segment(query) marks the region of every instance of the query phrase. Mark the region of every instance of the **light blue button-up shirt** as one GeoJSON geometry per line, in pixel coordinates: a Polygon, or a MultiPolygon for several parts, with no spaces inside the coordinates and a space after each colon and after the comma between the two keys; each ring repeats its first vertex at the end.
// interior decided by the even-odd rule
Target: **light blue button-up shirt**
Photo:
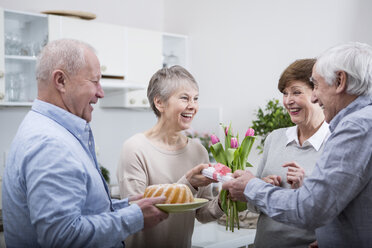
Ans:
{"type": "Polygon", "coordinates": [[[257,178],[250,181],[246,186],[244,193],[249,202],[258,206],[260,210],[277,221],[294,225],[303,228],[316,228],[316,237],[318,241],[319,247],[372,247],[372,100],[371,96],[360,96],[336,115],[330,123],[331,134],[325,145],[323,153],[319,159],[310,177],[306,178],[302,187],[296,190],[286,189],[270,185],[257,178]]]}
{"type": "Polygon", "coordinates": [[[123,247],[122,241],[129,235],[143,229],[143,216],[140,208],[135,204],[128,207],[128,199],[117,201],[111,201],[107,186],[99,170],[95,154],[94,141],[89,124],[84,120],[54,105],[36,99],[31,110],[27,115],[20,126],[11,147],[7,161],[3,181],[3,210],[4,234],[7,247],[123,247]]]}

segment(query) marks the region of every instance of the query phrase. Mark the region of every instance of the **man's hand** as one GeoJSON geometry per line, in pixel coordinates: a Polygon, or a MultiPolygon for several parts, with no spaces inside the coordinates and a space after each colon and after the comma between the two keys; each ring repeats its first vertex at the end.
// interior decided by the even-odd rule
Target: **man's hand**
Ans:
{"type": "Polygon", "coordinates": [[[139,194],[137,195],[131,196],[128,198],[128,202],[131,202],[139,200],[143,198],[143,194],[139,194]]]}
{"type": "Polygon", "coordinates": [[[318,248],[318,244],[317,240],[313,242],[309,245],[309,248],[318,248]]]}
{"type": "Polygon", "coordinates": [[[154,204],[160,204],[165,202],[166,198],[164,197],[155,197],[153,198],[144,198],[140,200],[136,203],[141,208],[144,218],[144,229],[150,228],[153,227],[165,219],[168,218],[168,214],[164,212],[157,208],[154,204]]]}
{"type": "Polygon", "coordinates": [[[269,175],[269,176],[262,178],[262,180],[275,186],[280,186],[281,182],[281,177],[276,175],[269,175]]]}
{"type": "Polygon", "coordinates": [[[216,182],[218,182],[214,180],[206,177],[201,173],[202,170],[208,168],[209,166],[209,164],[200,164],[187,172],[186,174],[186,178],[192,186],[196,189],[199,187],[206,186],[210,184],[211,183],[216,182]]]}
{"type": "Polygon", "coordinates": [[[294,162],[283,164],[282,167],[288,167],[287,176],[287,181],[291,186],[292,189],[296,189],[302,186],[305,175],[305,172],[303,168],[296,163],[294,162]]]}
{"type": "Polygon", "coordinates": [[[251,179],[255,178],[253,174],[251,172],[247,171],[237,170],[232,175],[235,179],[226,182],[222,185],[222,189],[228,190],[230,198],[234,201],[239,200],[237,201],[242,201],[246,202],[247,201],[244,194],[244,190],[246,185],[251,179]]]}

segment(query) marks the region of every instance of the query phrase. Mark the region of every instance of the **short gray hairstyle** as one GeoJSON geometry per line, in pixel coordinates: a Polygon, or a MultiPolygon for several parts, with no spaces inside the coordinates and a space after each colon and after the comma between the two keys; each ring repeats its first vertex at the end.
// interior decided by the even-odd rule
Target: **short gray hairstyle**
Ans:
{"type": "Polygon", "coordinates": [[[36,79],[39,81],[44,81],[48,80],[51,76],[54,70],[59,69],[63,70],[67,73],[73,76],[77,74],[81,68],[82,68],[86,65],[84,50],[89,49],[95,52],[94,48],[88,44],[81,41],[70,39],[61,39],[49,42],[42,50],[37,60],[36,67],[36,79]]]}
{"type": "Polygon", "coordinates": [[[336,77],[338,71],[344,71],[347,75],[347,93],[353,95],[372,95],[372,47],[367,44],[356,42],[351,42],[333,47],[327,50],[318,57],[315,67],[315,71],[321,76],[322,76],[329,85],[333,85],[335,83],[336,77]]]}
{"type": "Polygon", "coordinates": [[[170,97],[175,91],[181,87],[186,84],[191,85],[199,90],[198,84],[192,75],[186,69],[178,65],[176,65],[169,68],[163,68],[159,70],[154,74],[150,80],[147,91],[147,95],[150,105],[154,112],[157,117],[161,115],[159,111],[156,107],[154,101],[155,96],[166,103],[170,97]]]}

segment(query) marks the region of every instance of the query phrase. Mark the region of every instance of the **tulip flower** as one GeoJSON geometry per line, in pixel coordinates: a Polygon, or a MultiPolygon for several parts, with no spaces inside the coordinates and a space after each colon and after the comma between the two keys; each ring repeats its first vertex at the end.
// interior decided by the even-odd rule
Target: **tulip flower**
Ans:
{"type": "Polygon", "coordinates": [[[210,137],[211,139],[211,141],[213,145],[220,142],[219,138],[215,135],[212,134],[210,137]]]}
{"type": "Polygon", "coordinates": [[[231,148],[237,148],[238,146],[238,142],[237,138],[233,137],[231,139],[231,148]]]}
{"type": "MultiPolygon", "coordinates": [[[[251,128],[247,129],[244,139],[239,146],[238,135],[233,136],[231,126],[226,126],[221,124],[222,129],[225,134],[224,147],[216,135],[211,135],[210,138],[212,145],[210,146],[210,150],[214,158],[218,164],[214,166],[215,170],[213,177],[214,179],[218,178],[216,174],[224,175],[231,172],[232,173],[238,170],[244,170],[248,166],[252,166],[247,160],[249,154],[251,150],[254,141],[256,137],[254,135],[255,131],[251,128]]],[[[236,222],[238,229],[240,228],[239,223],[239,218],[238,213],[247,209],[246,203],[232,200],[229,196],[229,192],[226,190],[221,190],[220,195],[221,203],[221,207],[226,215],[226,230],[230,229],[233,233],[235,224],[236,222]]]]}
{"type": "Polygon", "coordinates": [[[229,127],[226,127],[225,130],[225,135],[227,136],[228,135],[229,127]]]}
{"type": "Polygon", "coordinates": [[[245,135],[246,137],[249,136],[254,136],[254,129],[250,128],[249,128],[246,133],[245,135]]]}

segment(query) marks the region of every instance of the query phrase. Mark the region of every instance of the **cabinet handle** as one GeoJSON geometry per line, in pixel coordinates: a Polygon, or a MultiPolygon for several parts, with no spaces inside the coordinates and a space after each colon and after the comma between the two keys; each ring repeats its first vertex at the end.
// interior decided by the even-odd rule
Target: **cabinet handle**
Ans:
{"type": "Polygon", "coordinates": [[[4,93],[0,93],[0,100],[3,100],[5,96],[4,93]]]}
{"type": "Polygon", "coordinates": [[[143,106],[144,105],[148,104],[148,100],[147,99],[143,99],[142,102],[143,106]]]}
{"type": "Polygon", "coordinates": [[[135,104],[136,100],[132,98],[129,100],[130,105],[131,104],[135,104]]]}
{"type": "Polygon", "coordinates": [[[2,71],[0,71],[0,78],[3,78],[4,76],[4,72],[2,71]]]}
{"type": "Polygon", "coordinates": [[[101,71],[104,72],[107,70],[107,66],[103,65],[101,67],[101,71]]]}

